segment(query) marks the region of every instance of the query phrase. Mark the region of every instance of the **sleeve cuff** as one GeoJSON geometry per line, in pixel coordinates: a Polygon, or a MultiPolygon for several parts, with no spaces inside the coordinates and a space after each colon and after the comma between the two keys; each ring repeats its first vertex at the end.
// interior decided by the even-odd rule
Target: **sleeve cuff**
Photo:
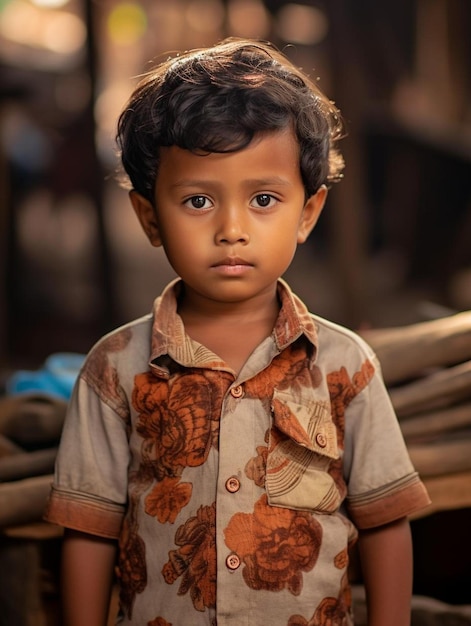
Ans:
{"type": "Polygon", "coordinates": [[[347,504],[350,516],[359,529],[366,529],[380,526],[409,515],[430,505],[431,501],[425,487],[416,472],[394,483],[368,493],[350,497],[347,504]]]}
{"type": "Polygon", "coordinates": [[[97,499],[92,499],[88,496],[75,492],[65,491],[52,487],[44,515],[46,521],[75,530],[106,538],[115,539],[119,538],[124,512],[124,506],[97,499]]]}

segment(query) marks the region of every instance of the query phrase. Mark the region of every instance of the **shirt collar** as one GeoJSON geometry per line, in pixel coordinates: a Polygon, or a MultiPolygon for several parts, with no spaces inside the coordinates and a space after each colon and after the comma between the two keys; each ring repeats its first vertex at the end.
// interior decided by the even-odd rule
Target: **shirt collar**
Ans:
{"type": "Polygon", "coordinates": [[[314,354],[317,350],[318,339],[316,328],[312,317],[303,301],[296,295],[291,290],[287,283],[283,280],[279,278],[278,285],[278,295],[281,305],[280,312],[276,321],[273,333],[276,344],[280,351],[284,349],[298,338],[303,335],[308,339],[313,349],[314,354]]]}
{"type": "MultiPolygon", "coordinates": [[[[153,370],[164,376],[168,375],[173,361],[187,367],[203,367],[217,369],[226,369],[223,361],[217,360],[210,351],[202,350],[195,351],[195,344],[185,332],[183,321],[177,313],[177,304],[182,282],[178,277],[168,285],[154,303],[151,344],[151,353],[150,364],[153,370]]],[[[317,353],[317,332],[313,319],[305,305],[292,291],[284,280],[278,279],[278,296],[281,304],[280,311],[273,330],[273,338],[277,347],[280,352],[304,335],[311,346],[311,360],[314,361],[317,353]]]]}

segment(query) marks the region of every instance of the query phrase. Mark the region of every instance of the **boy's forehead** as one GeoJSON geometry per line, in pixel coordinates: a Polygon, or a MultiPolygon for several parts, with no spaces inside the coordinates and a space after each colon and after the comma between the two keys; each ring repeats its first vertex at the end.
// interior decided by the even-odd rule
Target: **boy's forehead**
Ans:
{"type": "Polygon", "coordinates": [[[179,152],[183,155],[187,155],[190,157],[197,157],[204,158],[213,155],[235,154],[240,153],[249,148],[257,145],[268,139],[273,145],[279,143],[286,145],[286,140],[295,147],[296,152],[299,152],[299,142],[295,130],[291,125],[286,128],[278,129],[267,131],[260,131],[254,134],[253,138],[246,146],[232,150],[230,148],[219,151],[210,151],[196,148],[192,149],[175,144],[168,146],[159,146],[158,151],[159,161],[161,166],[163,160],[168,159],[171,153],[179,152]]]}
{"type": "Polygon", "coordinates": [[[160,148],[160,162],[157,173],[157,180],[171,186],[178,187],[184,187],[195,181],[219,180],[222,184],[228,176],[232,181],[238,180],[268,180],[280,182],[284,177],[298,179],[300,172],[299,147],[292,129],[287,129],[257,134],[247,147],[227,152],[201,152],[185,149],[176,145],[160,148]]]}

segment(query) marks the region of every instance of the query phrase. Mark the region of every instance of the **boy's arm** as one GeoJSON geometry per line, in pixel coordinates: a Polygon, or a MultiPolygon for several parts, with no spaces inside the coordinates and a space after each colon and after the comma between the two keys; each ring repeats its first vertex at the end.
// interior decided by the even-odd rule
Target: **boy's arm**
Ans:
{"type": "Polygon", "coordinates": [[[62,553],[62,602],[64,621],[64,626],[107,626],[108,616],[116,552],[116,541],[110,540],[66,528],[63,542],[62,553]]]}
{"type": "Polygon", "coordinates": [[[368,615],[368,626],[410,626],[410,620],[412,585],[412,541],[408,519],[404,517],[392,523],[376,528],[360,531],[359,540],[359,549],[367,599],[368,615]]]}

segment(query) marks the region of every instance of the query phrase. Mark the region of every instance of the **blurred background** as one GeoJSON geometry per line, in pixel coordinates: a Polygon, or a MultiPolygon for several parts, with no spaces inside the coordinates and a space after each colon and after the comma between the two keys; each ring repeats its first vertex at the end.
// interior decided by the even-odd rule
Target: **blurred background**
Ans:
{"type": "MultiPolygon", "coordinates": [[[[461,0],[187,0],[0,0],[0,383],[18,369],[38,369],[53,352],[86,353],[100,336],[119,325],[149,312],[154,298],[174,275],[160,250],[151,247],[140,228],[123,189],[116,183],[117,161],[115,131],[117,118],[140,76],[168,53],[210,45],[230,35],[270,40],[315,80],[342,111],[348,133],[341,146],[347,163],[343,182],[332,187],[324,213],[309,241],[299,249],[286,278],[314,312],[361,331],[442,320],[471,310],[471,3],[461,0]]],[[[471,560],[469,533],[471,515],[471,312],[457,328],[454,319],[436,331],[412,333],[412,341],[401,344],[401,335],[393,335],[389,363],[402,366],[402,380],[383,367],[411,455],[435,501],[432,509],[413,522],[415,569],[414,591],[447,603],[470,604],[471,560]],[[420,372],[407,367],[423,352],[424,336],[429,347],[420,372]],[[448,377],[443,393],[435,375],[448,377]],[[423,385],[433,393],[421,396],[423,385]]],[[[66,404],[48,396],[27,400],[0,396],[0,456],[5,456],[0,485],[0,626],[57,626],[59,530],[40,523],[66,404]],[[46,427],[28,440],[28,420],[39,416],[46,427]],[[33,454],[42,454],[42,466],[33,466],[33,454]],[[43,605],[52,598],[47,620],[43,605]]],[[[413,614],[413,626],[471,624],[471,608],[446,620],[443,608],[426,622],[421,604],[413,614]]]]}
{"type": "Polygon", "coordinates": [[[320,224],[308,243],[301,248],[287,278],[315,312],[355,328],[403,324],[471,307],[471,196],[470,192],[471,122],[470,87],[471,5],[461,0],[337,0],[290,2],[279,0],[147,0],[0,0],[0,365],[6,369],[39,365],[47,355],[58,350],[85,352],[102,333],[149,310],[154,297],[173,274],[161,253],[150,247],[140,229],[124,192],[115,181],[117,161],[114,139],[117,117],[140,75],[167,52],[209,45],[229,35],[270,39],[319,83],[344,114],[348,136],[342,143],[347,165],[343,182],[333,188],[320,224]]]}

